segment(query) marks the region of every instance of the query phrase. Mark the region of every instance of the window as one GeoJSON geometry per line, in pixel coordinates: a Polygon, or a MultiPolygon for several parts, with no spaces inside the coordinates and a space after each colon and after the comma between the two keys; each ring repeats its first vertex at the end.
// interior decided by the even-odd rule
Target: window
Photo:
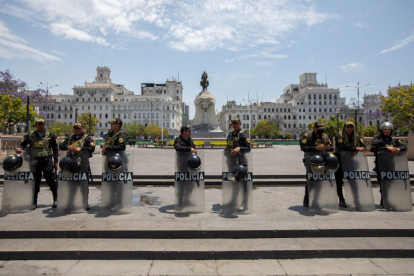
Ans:
{"type": "Polygon", "coordinates": [[[309,116],[309,120],[311,120],[311,116],[309,116]]]}
{"type": "Polygon", "coordinates": [[[108,118],[108,114],[105,114],[105,118],[108,118]]]}
{"type": "MultiPolygon", "coordinates": [[[[138,118],[141,119],[141,113],[138,113],[138,118]]],[[[143,114],[145,114],[144,112],[143,114]]]]}
{"type": "Polygon", "coordinates": [[[137,113],[134,113],[134,119],[138,118],[137,117],[137,113]]]}
{"type": "Polygon", "coordinates": [[[124,113],[124,119],[126,119],[126,113],[124,113]]]}
{"type": "MultiPolygon", "coordinates": [[[[72,114],[70,114],[70,119],[72,119],[72,114]]],[[[53,115],[53,114],[52,113],[52,115],[53,115]]]]}
{"type": "Polygon", "coordinates": [[[102,114],[99,114],[99,118],[101,119],[102,118],[102,114]]]}
{"type": "Polygon", "coordinates": [[[261,115],[258,115],[258,119],[260,120],[261,119],[261,115]]]}

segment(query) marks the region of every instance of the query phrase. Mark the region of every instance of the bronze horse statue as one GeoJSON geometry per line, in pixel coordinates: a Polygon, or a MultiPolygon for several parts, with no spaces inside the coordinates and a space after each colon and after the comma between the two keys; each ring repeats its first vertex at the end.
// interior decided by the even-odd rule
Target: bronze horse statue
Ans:
{"type": "Polygon", "coordinates": [[[208,91],[207,90],[208,85],[209,87],[208,74],[204,71],[201,77],[200,86],[202,86],[203,89],[202,92],[204,91],[208,91]]]}

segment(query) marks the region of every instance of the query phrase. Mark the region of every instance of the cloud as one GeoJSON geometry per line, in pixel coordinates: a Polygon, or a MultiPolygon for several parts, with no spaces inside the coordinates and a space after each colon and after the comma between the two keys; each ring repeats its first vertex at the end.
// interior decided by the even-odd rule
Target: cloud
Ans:
{"type": "Polygon", "coordinates": [[[15,58],[26,59],[30,59],[41,62],[60,61],[60,58],[46,53],[28,46],[26,40],[22,38],[17,36],[0,20],[0,58],[12,59],[15,58]]]}
{"type": "Polygon", "coordinates": [[[44,26],[50,30],[52,34],[71,40],[75,40],[107,46],[118,43],[122,37],[131,37],[148,41],[160,40],[166,43],[171,48],[181,51],[211,51],[217,49],[226,49],[234,51],[259,45],[277,45],[288,34],[304,26],[309,27],[337,18],[339,15],[317,11],[316,3],[307,1],[269,0],[259,0],[255,1],[243,0],[226,1],[222,0],[207,0],[203,1],[189,0],[125,0],[121,1],[107,0],[73,1],[39,0],[21,0],[17,2],[5,3],[0,7],[0,11],[44,26]]]}
{"type": "Polygon", "coordinates": [[[402,40],[397,41],[393,47],[380,51],[379,54],[383,54],[397,50],[401,49],[405,47],[410,43],[414,41],[414,31],[411,35],[406,38],[402,40]]]}
{"type": "Polygon", "coordinates": [[[368,26],[368,24],[363,22],[357,22],[355,25],[356,27],[361,28],[367,28],[368,26]]]}
{"type": "Polygon", "coordinates": [[[344,65],[342,65],[340,66],[344,72],[360,72],[364,70],[365,68],[365,67],[364,63],[360,63],[356,62],[355,63],[351,63],[344,65]]]}
{"type": "Polygon", "coordinates": [[[97,36],[93,36],[81,30],[73,28],[73,27],[68,24],[58,23],[54,23],[50,25],[51,29],[51,32],[55,35],[61,35],[70,40],[74,39],[82,41],[91,42],[92,42],[105,46],[109,45],[108,44],[104,38],[97,36]]]}

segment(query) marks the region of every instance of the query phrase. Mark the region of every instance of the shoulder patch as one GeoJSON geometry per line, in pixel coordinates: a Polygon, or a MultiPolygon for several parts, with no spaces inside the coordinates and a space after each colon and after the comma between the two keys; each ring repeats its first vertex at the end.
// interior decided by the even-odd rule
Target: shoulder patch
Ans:
{"type": "Polygon", "coordinates": [[[247,143],[249,143],[250,145],[251,141],[249,138],[248,138],[246,138],[247,143]]]}
{"type": "Polygon", "coordinates": [[[95,143],[94,142],[90,142],[90,146],[95,146],[95,143]]]}
{"type": "Polygon", "coordinates": [[[343,142],[342,137],[339,137],[338,139],[338,143],[342,143],[343,142]]]}
{"type": "Polygon", "coordinates": [[[398,139],[397,141],[400,143],[403,143],[402,140],[398,139]]]}
{"type": "Polygon", "coordinates": [[[124,142],[124,138],[122,136],[120,139],[119,137],[119,142],[122,143],[124,142]]]}
{"type": "Polygon", "coordinates": [[[306,144],[307,143],[307,139],[308,138],[304,137],[301,142],[303,143],[301,144],[306,144]]]}

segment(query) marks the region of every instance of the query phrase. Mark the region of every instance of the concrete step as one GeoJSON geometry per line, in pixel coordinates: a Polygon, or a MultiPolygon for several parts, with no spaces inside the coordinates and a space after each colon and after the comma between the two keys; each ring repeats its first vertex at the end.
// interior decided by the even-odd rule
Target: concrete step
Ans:
{"type": "Polygon", "coordinates": [[[165,260],[208,260],[231,259],[293,259],[316,258],[414,258],[414,237],[361,237],[359,238],[291,238],[269,239],[0,239],[0,260],[59,260],[76,259],[80,260],[93,259],[118,259],[165,260]]]}
{"type": "Polygon", "coordinates": [[[116,238],[131,239],[209,239],[215,238],[219,239],[228,238],[232,239],[273,238],[310,238],[339,237],[414,237],[414,220],[344,220],[296,221],[227,221],[223,223],[215,221],[102,221],[76,220],[76,214],[62,217],[60,221],[28,221],[22,222],[4,221],[0,225],[0,239],[30,239],[53,238],[91,238],[112,239],[116,238]]]}

